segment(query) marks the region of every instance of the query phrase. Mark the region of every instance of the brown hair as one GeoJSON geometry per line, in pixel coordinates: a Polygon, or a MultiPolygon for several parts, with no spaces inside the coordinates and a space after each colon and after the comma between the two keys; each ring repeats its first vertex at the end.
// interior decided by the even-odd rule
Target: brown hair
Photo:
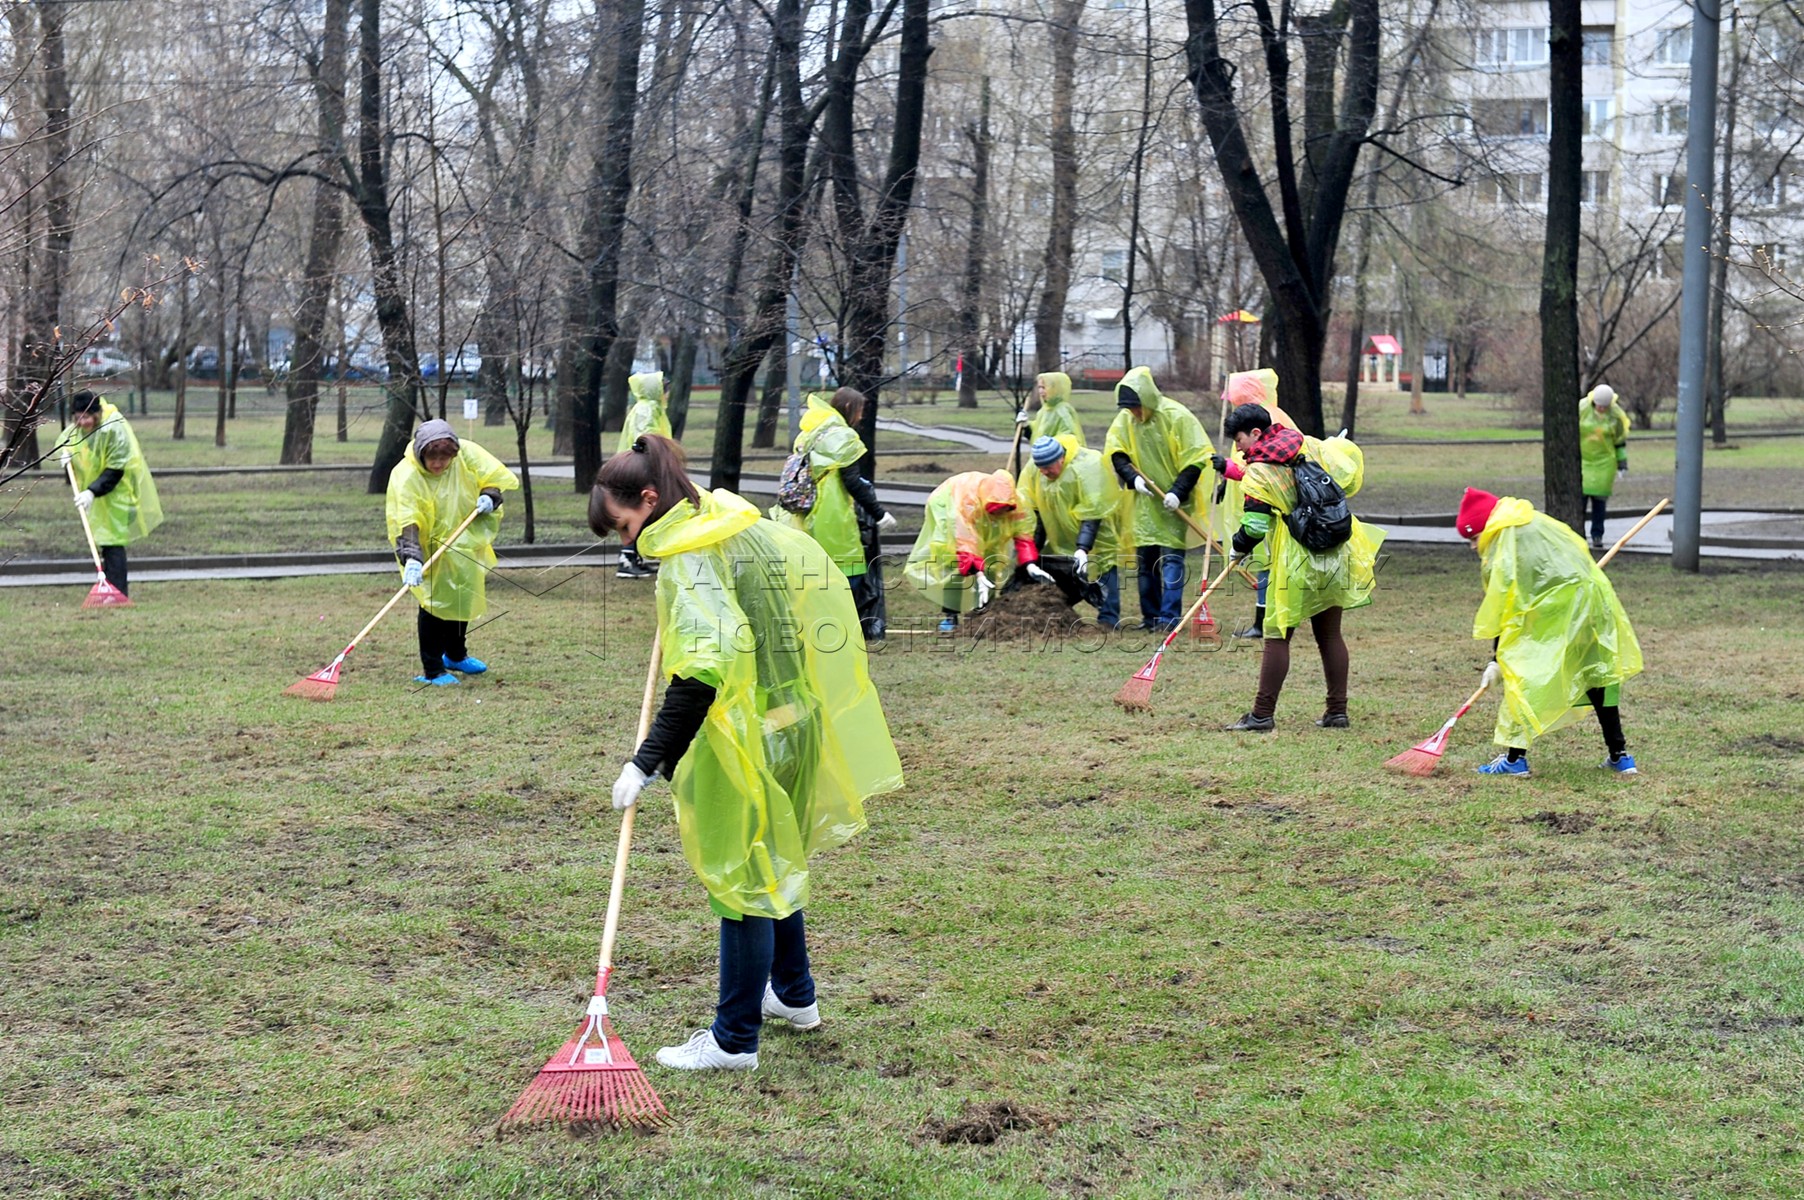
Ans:
{"type": "Polygon", "coordinates": [[[862,410],[867,402],[863,393],[851,387],[841,387],[832,395],[831,406],[849,423],[854,422],[854,410],[862,410]]]}
{"type": "Polygon", "coordinates": [[[683,499],[699,504],[699,492],[687,475],[685,456],[679,444],[661,435],[647,434],[635,440],[630,451],[611,456],[597,472],[591,493],[588,514],[590,528],[600,537],[613,531],[604,502],[604,494],[623,506],[637,506],[645,488],[656,489],[658,502],[646,525],[656,521],[683,499]]]}

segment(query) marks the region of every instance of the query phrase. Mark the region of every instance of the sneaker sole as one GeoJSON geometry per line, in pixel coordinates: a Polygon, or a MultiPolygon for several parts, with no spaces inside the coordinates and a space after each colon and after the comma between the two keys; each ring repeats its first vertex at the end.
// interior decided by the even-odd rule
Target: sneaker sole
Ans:
{"type": "Polygon", "coordinates": [[[765,1013],[762,1018],[764,1023],[773,1024],[779,1024],[795,1032],[809,1032],[820,1028],[823,1022],[818,1018],[811,1023],[801,1024],[780,1015],[765,1013]]]}

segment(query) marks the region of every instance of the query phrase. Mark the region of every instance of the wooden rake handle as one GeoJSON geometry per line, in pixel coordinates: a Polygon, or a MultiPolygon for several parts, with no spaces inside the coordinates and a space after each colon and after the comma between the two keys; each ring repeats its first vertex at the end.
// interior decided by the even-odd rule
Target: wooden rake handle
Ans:
{"type": "MultiPolygon", "coordinates": [[[[348,644],[344,653],[348,654],[388,613],[411,589],[403,585],[348,644]]],[[[429,569],[462,534],[480,513],[474,507],[471,512],[453,532],[423,564],[423,570],[429,569]]]]}
{"type": "MultiPolygon", "coordinates": [[[[92,531],[91,524],[87,511],[78,505],[78,512],[91,553],[97,573],[103,575],[104,571],[92,531]]],[[[74,495],[79,495],[81,490],[74,476],[72,462],[64,466],[74,495]]]]}
{"type": "Polygon", "coordinates": [[[1008,472],[1012,481],[1019,473],[1019,452],[1026,426],[1021,423],[1016,423],[1013,441],[1010,452],[1008,472]]]}
{"type": "MultiPolygon", "coordinates": [[[[615,945],[626,870],[637,808],[635,804],[623,812],[617,846],[598,964],[598,994],[603,990],[611,965],[615,945]]],[[[652,719],[652,709],[661,667],[661,630],[655,634],[650,656],[634,747],[635,751],[648,735],[652,719]]]]}
{"type": "Polygon", "coordinates": [[[1631,540],[1648,524],[1667,507],[1670,498],[1663,498],[1617,540],[1607,553],[1596,563],[1600,570],[1608,565],[1624,547],[1631,540]]]}
{"type": "Polygon", "coordinates": [[[1206,587],[1176,624],[1168,633],[1161,648],[1168,646],[1174,641],[1178,634],[1194,620],[1209,597],[1236,567],[1231,561],[1206,587]]]}
{"type": "MultiPolygon", "coordinates": [[[[1222,554],[1224,558],[1230,559],[1230,565],[1250,586],[1257,587],[1257,580],[1244,567],[1231,563],[1231,557],[1209,532],[1187,512],[1181,507],[1175,512],[1198,536],[1202,538],[1207,546],[1222,554]]],[[[1157,489],[1162,493],[1170,490],[1159,485],[1143,472],[1130,460],[1130,464],[1157,489]]]]}

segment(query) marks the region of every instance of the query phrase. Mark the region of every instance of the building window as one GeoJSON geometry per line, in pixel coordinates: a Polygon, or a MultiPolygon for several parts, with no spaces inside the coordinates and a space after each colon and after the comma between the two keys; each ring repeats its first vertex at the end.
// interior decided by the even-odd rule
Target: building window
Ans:
{"type": "Polygon", "coordinates": [[[1606,170],[1582,171],[1580,197],[1583,204],[1595,205],[1607,203],[1610,195],[1610,172],[1606,170]]]}
{"type": "Polygon", "coordinates": [[[1612,66],[1613,56],[1614,26],[1589,26],[1582,29],[1581,59],[1584,66],[1612,66]]]}
{"type": "Polygon", "coordinates": [[[1683,250],[1681,242],[1674,240],[1665,242],[1657,249],[1654,265],[1654,275],[1663,280],[1677,280],[1683,277],[1683,250]]]}
{"type": "Polygon", "coordinates": [[[1750,206],[1758,208],[1779,208],[1784,202],[1786,188],[1784,174],[1776,172],[1754,187],[1749,199],[1750,206]]]}
{"type": "Polygon", "coordinates": [[[1678,173],[1658,173],[1653,177],[1652,192],[1653,207],[1660,208],[1683,205],[1686,198],[1686,176],[1678,173]]]}
{"type": "Polygon", "coordinates": [[[1499,205],[1529,205],[1541,203],[1544,198],[1542,193],[1543,177],[1539,172],[1494,175],[1480,181],[1479,194],[1481,202],[1499,205]]]}
{"type": "Polygon", "coordinates": [[[1547,31],[1545,27],[1518,28],[1481,30],[1474,34],[1474,65],[1482,67],[1521,67],[1547,64],[1548,58],[1547,31]]]}
{"type": "Polygon", "coordinates": [[[1660,31],[1656,45],[1655,62],[1662,65],[1688,65],[1691,54],[1691,29],[1689,25],[1660,31]]]}
{"type": "Polygon", "coordinates": [[[1124,281],[1127,267],[1127,250],[1107,250],[1101,254],[1101,273],[1103,278],[1112,282],[1120,283],[1124,281]]]}
{"type": "Polygon", "coordinates": [[[1474,127],[1478,135],[1499,138],[1534,137],[1547,137],[1549,100],[1543,99],[1481,100],[1473,103],[1471,112],[1474,127]]]}
{"type": "Polygon", "coordinates": [[[1684,136],[1688,130],[1688,119],[1689,107],[1687,102],[1671,101],[1657,104],[1654,110],[1653,131],[1656,135],[1684,136]]]}
{"type": "Polygon", "coordinates": [[[1584,99],[1584,136],[1593,138],[1608,139],[1613,136],[1614,97],[1584,99]]]}
{"type": "Polygon", "coordinates": [[[1783,274],[1786,266],[1786,247],[1779,242],[1753,245],[1753,260],[1755,267],[1768,274],[1783,274]]]}

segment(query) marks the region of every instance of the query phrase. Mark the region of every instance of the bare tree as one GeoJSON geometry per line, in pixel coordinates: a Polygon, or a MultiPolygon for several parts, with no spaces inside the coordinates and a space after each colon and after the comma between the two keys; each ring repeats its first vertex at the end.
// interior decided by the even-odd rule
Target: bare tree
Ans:
{"type": "Polygon", "coordinates": [[[1053,0],[1053,15],[1048,30],[1052,53],[1050,129],[1051,207],[1044,265],[1044,280],[1034,318],[1036,359],[1039,372],[1059,371],[1063,365],[1061,341],[1067,296],[1070,290],[1077,209],[1077,143],[1073,115],[1077,49],[1086,0],[1053,0]]]}
{"type": "Polygon", "coordinates": [[[1582,157],[1582,16],[1580,0],[1549,0],[1550,120],[1547,217],[1540,306],[1542,366],[1544,511],[1578,529],[1584,513],[1579,445],[1579,327],[1577,297],[1582,157]]]}

